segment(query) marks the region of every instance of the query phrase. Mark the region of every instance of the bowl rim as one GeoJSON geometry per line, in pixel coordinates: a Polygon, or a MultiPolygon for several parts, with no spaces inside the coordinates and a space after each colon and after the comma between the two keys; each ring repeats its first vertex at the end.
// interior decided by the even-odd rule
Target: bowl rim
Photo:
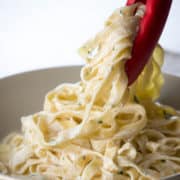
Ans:
{"type": "MultiPolygon", "coordinates": [[[[15,77],[16,76],[21,76],[32,73],[36,73],[44,71],[49,71],[47,70],[53,71],[51,70],[56,70],[60,69],[58,70],[69,68],[67,69],[73,68],[77,68],[81,69],[83,67],[83,63],[82,65],[71,65],[55,66],[42,68],[34,69],[26,71],[23,71],[15,73],[1,77],[0,78],[0,83],[3,79],[4,80],[15,77]]],[[[180,76],[165,72],[161,72],[163,73],[163,75],[167,76],[171,76],[171,77],[180,79],[180,76]]]]}

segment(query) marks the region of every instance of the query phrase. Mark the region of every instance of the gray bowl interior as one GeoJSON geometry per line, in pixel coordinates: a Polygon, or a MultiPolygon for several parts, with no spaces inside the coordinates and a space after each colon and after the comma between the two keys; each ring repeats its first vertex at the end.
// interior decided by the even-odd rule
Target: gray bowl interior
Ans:
{"type": "MultiPolygon", "coordinates": [[[[28,115],[42,110],[45,94],[50,90],[54,88],[61,83],[66,82],[75,82],[79,80],[80,66],[76,66],[72,67],[64,67],[47,69],[29,72],[20,74],[2,79],[0,81],[0,139],[12,131],[17,131],[21,126],[20,117],[28,115]]],[[[161,102],[175,107],[180,110],[180,98],[179,94],[180,88],[180,78],[165,74],[166,82],[162,92],[160,100],[161,102]]]]}
{"type": "Polygon", "coordinates": [[[7,134],[12,131],[16,131],[20,129],[21,125],[21,121],[20,120],[22,116],[25,116],[42,110],[44,101],[45,95],[48,91],[54,88],[58,85],[64,82],[75,82],[80,79],[79,74],[80,67],[62,67],[58,68],[54,68],[28,72],[5,78],[0,80],[0,139],[7,134]]]}

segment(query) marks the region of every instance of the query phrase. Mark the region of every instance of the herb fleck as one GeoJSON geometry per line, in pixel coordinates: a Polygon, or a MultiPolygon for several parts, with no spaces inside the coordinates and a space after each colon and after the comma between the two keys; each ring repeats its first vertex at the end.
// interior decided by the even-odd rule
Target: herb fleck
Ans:
{"type": "Polygon", "coordinates": [[[164,117],[166,120],[170,119],[173,115],[164,110],[163,112],[164,116],[164,117]]]}
{"type": "Polygon", "coordinates": [[[134,101],[139,104],[140,102],[138,98],[136,97],[138,96],[134,96],[134,101]]]}
{"type": "Polygon", "coordinates": [[[88,164],[92,161],[90,160],[86,163],[88,164]]]}

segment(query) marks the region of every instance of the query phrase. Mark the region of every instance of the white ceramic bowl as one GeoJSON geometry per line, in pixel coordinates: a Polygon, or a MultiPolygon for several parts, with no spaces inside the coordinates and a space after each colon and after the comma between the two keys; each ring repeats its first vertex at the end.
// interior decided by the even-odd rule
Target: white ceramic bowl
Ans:
{"type": "MultiPolygon", "coordinates": [[[[45,94],[50,90],[54,88],[58,85],[64,82],[75,82],[80,79],[79,75],[81,66],[74,66],[72,67],[64,67],[52,68],[27,72],[20,74],[15,75],[0,79],[0,139],[7,134],[12,131],[20,129],[21,125],[20,119],[22,115],[23,116],[31,114],[42,110],[44,101],[45,94]]],[[[170,75],[165,74],[165,84],[162,90],[160,101],[166,104],[171,105],[180,110],[180,77],[177,77],[170,75]]]]}
{"type": "MultiPolygon", "coordinates": [[[[64,82],[75,82],[79,80],[80,66],[75,66],[71,67],[63,67],[46,69],[29,72],[24,73],[12,76],[6,78],[0,79],[0,140],[6,135],[12,131],[16,131],[20,129],[21,125],[20,118],[22,116],[28,115],[42,110],[45,94],[50,90],[54,88],[58,85],[64,82]]],[[[180,78],[170,75],[165,74],[165,85],[162,90],[161,96],[159,100],[161,102],[172,106],[180,110],[180,94],[179,96],[180,88],[180,78]]]]}

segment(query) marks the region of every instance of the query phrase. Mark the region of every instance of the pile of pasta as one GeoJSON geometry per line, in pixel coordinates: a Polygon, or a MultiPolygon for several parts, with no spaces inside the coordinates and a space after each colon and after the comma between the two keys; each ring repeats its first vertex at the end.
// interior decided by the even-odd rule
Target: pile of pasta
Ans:
{"type": "Polygon", "coordinates": [[[127,60],[130,59],[134,39],[138,31],[140,21],[145,11],[144,5],[138,3],[133,5],[116,10],[108,19],[105,24],[104,29],[80,48],[79,53],[86,60],[86,64],[81,70],[80,77],[81,81],[73,84],[68,83],[62,84],[47,94],[45,99],[44,108],[41,112],[26,117],[22,117],[22,133],[13,133],[3,139],[0,145],[0,173],[19,179],[43,179],[86,180],[154,180],[180,172],[180,114],[174,109],[168,106],[162,105],[156,102],[163,84],[163,76],[161,72],[161,68],[163,61],[163,50],[158,44],[144,70],[134,84],[128,87],[128,80],[126,75],[124,66],[127,60]]]}

